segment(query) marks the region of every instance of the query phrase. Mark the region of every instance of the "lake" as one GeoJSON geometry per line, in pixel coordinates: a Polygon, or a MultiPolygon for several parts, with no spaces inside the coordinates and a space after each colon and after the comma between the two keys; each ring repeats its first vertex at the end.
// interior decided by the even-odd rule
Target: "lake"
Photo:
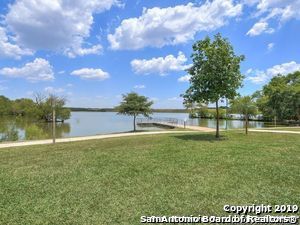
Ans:
{"type": "MultiPolygon", "coordinates": [[[[71,118],[63,123],[58,123],[56,129],[56,134],[57,138],[66,137],[83,136],[101,134],[124,132],[133,130],[133,121],[132,117],[122,115],[118,115],[114,112],[71,112],[71,118]]],[[[18,118],[5,117],[0,119],[0,139],[3,141],[30,140],[51,138],[52,132],[52,123],[34,122],[31,120],[20,117],[18,118]]],[[[216,124],[216,120],[212,119],[200,119],[187,119],[187,125],[197,125],[206,127],[215,128],[216,124]]],[[[188,118],[188,113],[154,113],[151,117],[160,118],[175,118],[184,120],[188,118]]],[[[228,120],[228,129],[244,128],[244,122],[239,120],[228,120]]],[[[263,122],[250,121],[250,127],[260,128],[269,125],[263,122]]],[[[136,127],[140,130],[160,130],[163,128],[155,127],[136,127]]],[[[225,128],[226,124],[226,120],[220,120],[220,128],[225,128]]]]}

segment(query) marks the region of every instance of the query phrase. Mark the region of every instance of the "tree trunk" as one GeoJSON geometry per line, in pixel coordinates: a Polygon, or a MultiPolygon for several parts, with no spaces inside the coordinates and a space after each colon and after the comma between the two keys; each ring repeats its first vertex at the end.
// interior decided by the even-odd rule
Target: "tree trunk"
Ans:
{"type": "Polygon", "coordinates": [[[228,98],[226,98],[226,125],[225,129],[228,130],[228,98]]]}
{"type": "Polygon", "coordinates": [[[53,144],[55,144],[56,140],[56,119],[55,110],[53,107],[52,118],[52,132],[53,144]]]}
{"type": "Polygon", "coordinates": [[[136,130],[136,115],[134,115],[134,123],[133,121],[134,129],[134,133],[136,130]]]}
{"type": "Polygon", "coordinates": [[[216,138],[219,138],[220,137],[219,132],[219,112],[218,101],[216,101],[216,115],[217,113],[216,117],[217,115],[216,122],[216,138]]]}
{"type": "Polygon", "coordinates": [[[248,133],[248,114],[246,114],[245,117],[245,132],[247,136],[248,133]]]}

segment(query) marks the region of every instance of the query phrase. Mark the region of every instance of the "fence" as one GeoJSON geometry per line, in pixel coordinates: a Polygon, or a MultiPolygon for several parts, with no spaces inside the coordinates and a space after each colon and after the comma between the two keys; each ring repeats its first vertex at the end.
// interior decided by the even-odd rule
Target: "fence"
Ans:
{"type": "Polygon", "coordinates": [[[137,118],[137,120],[136,121],[138,125],[146,124],[150,124],[167,125],[171,125],[175,127],[182,126],[184,126],[186,122],[184,120],[175,118],[169,118],[165,117],[155,118],[147,117],[149,118],[137,118]]]}

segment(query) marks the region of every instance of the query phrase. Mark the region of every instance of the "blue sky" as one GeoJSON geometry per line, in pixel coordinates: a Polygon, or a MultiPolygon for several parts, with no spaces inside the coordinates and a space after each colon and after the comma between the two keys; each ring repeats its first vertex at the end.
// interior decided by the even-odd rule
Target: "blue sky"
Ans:
{"type": "Polygon", "coordinates": [[[155,102],[154,108],[182,108],[182,100],[179,96],[188,88],[188,76],[184,70],[190,65],[191,46],[194,42],[203,38],[207,35],[211,36],[219,32],[230,40],[237,54],[244,54],[247,58],[242,64],[241,71],[246,77],[243,88],[239,89],[242,95],[250,94],[259,89],[270,79],[278,73],[286,74],[300,69],[300,0],[235,0],[187,1],[171,0],[157,1],[87,0],[5,0],[0,2],[0,94],[10,98],[33,97],[33,93],[40,92],[53,93],[67,97],[69,106],[78,107],[114,107],[120,102],[122,94],[132,91],[145,95],[155,102]]]}

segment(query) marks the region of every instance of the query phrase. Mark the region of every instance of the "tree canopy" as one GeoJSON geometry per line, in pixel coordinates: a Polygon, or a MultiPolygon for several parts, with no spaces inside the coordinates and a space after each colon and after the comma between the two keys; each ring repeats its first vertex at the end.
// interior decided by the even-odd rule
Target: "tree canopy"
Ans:
{"type": "Polygon", "coordinates": [[[238,97],[231,102],[231,111],[237,113],[243,114],[244,115],[245,123],[245,127],[246,135],[248,132],[248,124],[249,116],[258,114],[257,113],[257,106],[255,102],[251,96],[245,96],[241,97],[238,97]]]}
{"type": "Polygon", "coordinates": [[[119,106],[117,108],[119,114],[129,115],[134,117],[134,122],[133,120],[134,126],[134,131],[136,130],[136,126],[135,119],[136,121],[136,116],[141,115],[148,117],[152,112],[151,105],[152,107],[153,102],[148,100],[148,98],[144,96],[139,95],[134,92],[133,92],[123,95],[123,99],[119,106]]]}
{"type": "Polygon", "coordinates": [[[11,114],[12,108],[11,102],[8,98],[4,96],[0,96],[0,115],[7,115],[11,114]]]}
{"type": "Polygon", "coordinates": [[[276,117],[280,120],[300,120],[300,71],[295,72],[285,76],[281,75],[276,76],[272,78],[270,82],[263,87],[262,91],[254,93],[256,94],[253,96],[257,98],[257,104],[260,110],[265,117],[276,117]]]}
{"type": "Polygon", "coordinates": [[[52,118],[52,111],[54,106],[56,113],[56,118],[62,121],[70,118],[70,109],[65,108],[66,100],[65,98],[52,95],[47,96],[42,94],[36,94],[35,101],[31,99],[25,98],[18,99],[14,100],[11,100],[3,96],[0,96],[0,116],[6,115],[21,116],[31,117],[39,120],[50,121],[52,118]]]}
{"type": "Polygon", "coordinates": [[[217,120],[216,137],[219,137],[219,109],[218,103],[221,98],[233,99],[237,94],[237,89],[241,87],[244,76],[240,73],[240,64],[244,59],[243,55],[239,56],[235,54],[232,46],[226,38],[223,38],[220,34],[214,35],[214,41],[207,37],[203,40],[197,41],[193,46],[193,52],[192,56],[193,64],[187,71],[191,76],[190,81],[190,86],[184,95],[183,95],[185,103],[191,102],[204,103],[212,102],[216,103],[217,120]]]}
{"type": "Polygon", "coordinates": [[[64,108],[64,106],[66,103],[66,99],[63,97],[56,96],[52,94],[48,96],[44,96],[43,94],[36,94],[35,99],[36,99],[36,103],[39,110],[38,112],[39,114],[38,116],[42,119],[46,121],[51,121],[52,119],[52,115],[53,109],[55,109],[56,115],[56,119],[59,120],[63,121],[69,118],[70,118],[70,109],[64,108]]]}

